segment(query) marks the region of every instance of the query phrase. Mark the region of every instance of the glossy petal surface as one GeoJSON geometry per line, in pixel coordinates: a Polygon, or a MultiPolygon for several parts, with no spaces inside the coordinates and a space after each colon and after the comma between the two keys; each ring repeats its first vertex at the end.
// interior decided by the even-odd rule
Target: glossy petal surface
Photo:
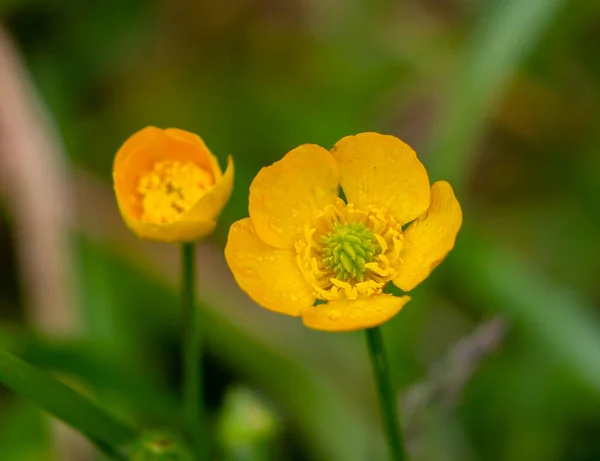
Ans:
{"type": "Polygon", "coordinates": [[[234,175],[234,166],[232,158],[228,157],[228,165],[224,174],[217,180],[212,189],[205,194],[200,199],[192,208],[182,215],[181,221],[205,220],[212,220],[216,218],[227,203],[231,195],[233,189],[234,175]]]}
{"type": "Polygon", "coordinates": [[[190,143],[203,146],[205,151],[209,154],[209,158],[211,169],[216,183],[220,178],[221,178],[223,174],[218,161],[216,157],[206,146],[204,142],[200,136],[190,132],[183,130],[175,128],[169,128],[164,131],[170,136],[179,139],[184,140],[190,143]]]}
{"type": "Polygon", "coordinates": [[[295,251],[275,248],[264,243],[258,236],[252,222],[248,217],[235,223],[231,226],[225,251],[226,260],[240,288],[245,292],[258,304],[271,310],[293,316],[298,316],[302,310],[312,305],[315,299],[312,291],[302,276],[297,266],[295,251]]]}
{"type": "Polygon", "coordinates": [[[411,147],[396,137],[374,133],[362,133],[355,136],[348,136],[336,143],[331,152],[339,165],[341,185],[348,203],[352,203],[358,208],[365,206],[374,205],[387,209],[403,225],[419,216],[428,208],[430,199],[430,188],[427,172],[411,147]]]}
{"type": "Polygon", "coordinates": [[[130,229],[141,238],[148,240],[166,243],[177,243],[194,241],[210,235],[213,231],[216,225],[216,221],[177,221],[165,224],[155,224],[132,219],[125,218],[125,222],[130,229]]]}
{"type": "Polygon", "coordinates": [[[344,298],[309,308],[302,312],[303,321],[306,326],[314,329],[333,332],[346,332],[373,327],[381,324],[388,320],[398,313],[411,298],[407,296],[397,297],[386,294],[349,300],[344,298]]]}
{"type": "Polygon", "coordinates": [[[305,144],[289,152],[279,161],[270,166],[264,168],[257,174],[250,188],[249,213],[258,234],[263,241],[279,248],[291,248],[303,231],[305,225],[310,223],[315,213],[336,201],[338,194],[338,171],[336,163],[328,151],[316,145],[305,144]]]}
{"type": "Polygon", "coordinates": [[[429,276],[432,271],[439,265],[454,246],[457,234],[462,224],[462,211],[459,203],[455,196],[450,184],[444,181],[440,181],[432,184],[431,205],[427,212],[411,223],[404,233],[404,247],[401,253],[402,262],[397,268],[397,276],[392,282],[404,291],[410,291],[429,276]]]}

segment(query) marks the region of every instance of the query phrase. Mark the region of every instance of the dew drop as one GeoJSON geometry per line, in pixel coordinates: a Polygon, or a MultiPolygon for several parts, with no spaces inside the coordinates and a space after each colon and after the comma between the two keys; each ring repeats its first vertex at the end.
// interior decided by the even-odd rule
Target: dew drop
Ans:
{"type": "Polygon", "coordinates": [[[272,231],[278,235],[282,235],[283,233],[283,229],[276,224],[275,222],[271,222],[269,225],[269,227],[272,231]]]}
{"type": "Polygon", "coordinates": [[[276,257],[274,256],[270,256],[267,258],[269,262],[274,262],[276,261],[276,257]]]}
{"type": "Polygon", "coordinates": [[[236,255],[239,260],[241,260],[245,259],[245,256],[243,252],[242,251],[238,251],[237,250],[236,255]]]}
{"type": "Polygon", "coordinates": [[[292,208],[291,210],[291,214],[292,218],[296,218],[300,215],[300,211],[296,208],[292,208]]]}
{"type": "Polygon", "coordinates": [[[341,317],[341,312],[339,311],[333,311],[329,313],[329,316],[330,320],[336,321],[340,319],[341,317]]]}
{"type": "Polygon", "coordinates": [[[256,259],[256,260],[258,263],[262,263],[264,259],[262,256],[258,256],[256,259]]]}

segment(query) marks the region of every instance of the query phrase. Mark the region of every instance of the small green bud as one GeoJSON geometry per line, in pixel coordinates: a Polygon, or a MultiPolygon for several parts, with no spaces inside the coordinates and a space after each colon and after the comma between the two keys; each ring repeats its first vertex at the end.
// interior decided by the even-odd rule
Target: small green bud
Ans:
{"type": "Polygon", "coordinates": [[[175,435],[164,431],[149,431],[142,435],[130,448],[128,459],[130,461],[194,461],[181,439],[175,435]]]}
{"type": "Polygon", "coordinates": [[[228,392],[218,422],[218,435],[224,459],[228,461],[260,461],[270,459],[276,459],[273,455],[275,440],[280,433],[281,423],[277,415],[269,405],[248,388],[235,387],[228,392]]]}

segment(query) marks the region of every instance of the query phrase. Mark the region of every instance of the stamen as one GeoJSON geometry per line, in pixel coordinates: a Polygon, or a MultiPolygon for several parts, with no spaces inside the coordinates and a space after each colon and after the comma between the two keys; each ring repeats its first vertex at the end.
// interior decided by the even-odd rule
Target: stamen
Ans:
{"type": "Polygon", "coordinates": [[[375,255],[382,250],[376,243],[376,236],[362,223],[351,223],[349,224],[335,224],[334,229],[321,239],[324,245],[323,259],[330,269],[334,271],[338,279],[343,280],[364,279],[365,267],[365,263],[372,261],[375,255]]]}
{"type": "Polygon", "coordinates": [[[166,223],[171,222],[190,209],[213,185],[213,178],[211,174],[192,162],[183,162],[175,160],[165,160],[155,164],[152,170],[143,173],[140,177],[137,190],[142,211],[140,220],[155,223],[166,223]]]}
{"type": "Polygon", "coordinates": [[[384,286],[397,275],[395,268],[400,261],[403,238],[401,226],[393,218],[377,207],[366,207],[358,210],[353,204],[346,204],[340,200],[334,205],[330,205],[315,216],[314,222],[304,230],[304,238],[295,244],[298,265],[306,280],[313,287],[316,298],[326,301],[333,300],[343,297],[349,299],[381,293],[384,286]]]}

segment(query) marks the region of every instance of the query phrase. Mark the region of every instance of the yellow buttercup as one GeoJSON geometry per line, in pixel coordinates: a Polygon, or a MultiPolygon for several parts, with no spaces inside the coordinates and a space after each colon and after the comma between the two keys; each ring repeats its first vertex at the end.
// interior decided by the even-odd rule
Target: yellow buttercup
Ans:
{"type": "Polygon", "coordinates": [[[271,310],[293,316],[301,316],[306,326],[326,331],[349,331],[377,326],[395,315],[411,298],[406,295],[398,297],[383,293],[384,286],[390,281],[407,293],[424,280],[452,249],[462,221],[462,211],[450,185],[443,180],[430,185],[426,170],[411,148],[396,137],[374,133],[363,133],[343,138],[329,151],[316,145],[307,144],[294,149],[277,162],[259,171],[250,188],[249,217],[236,222],[231,227],[225,252],[227,261],[240,287],[258,304],[271,310]],[[340,198],[340,186],[345,199],[340,198]]]}
{"type": "Polygon", "coordinates": [[[183,130],[147,127],[131,136],[118,151],[113,166],[114,188],[121,213],[128,227],[141,238],[172,243],[194,241],[211,233],[216,224],[216,218],[229,199],[233,186],[234,167],[230,156],[227,168],[223,175],[216,158],[209,150],[199,136],[183,130]]]}

